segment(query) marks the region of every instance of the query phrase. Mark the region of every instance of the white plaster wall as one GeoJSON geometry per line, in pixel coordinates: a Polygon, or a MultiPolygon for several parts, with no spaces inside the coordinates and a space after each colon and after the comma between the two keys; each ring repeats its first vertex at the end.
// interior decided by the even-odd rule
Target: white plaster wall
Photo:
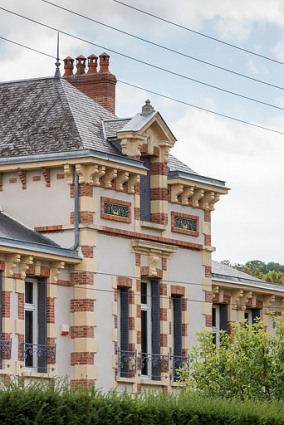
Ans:
{"type": "Polygon", "coordinates": [[[63,232],[45,233],[44,235],[60,245],[60,246],[65,248],[69,248],[73,246],[75,242],[75,233],[74,229],[70,230],[64,230],[63,232]]]}
{"type": "Polygon", "coordinates": [[[56,341],[56,355],[57,371],[58,375],[62,377],[67,376],[73,379],[74,367],[71,367],[70,364],[71,352],[74,352],[74,340],[71,339],[71,333],[70,331],[68,336],[60,336],[60,328],[61,324],[68,324],[71,331],[71,327],[73,324],[73,318],[74,314],[70,312],[70,300],[74,298],[73,292],[74,292],[73,287],[58,286],[58,296],[55,302],[55,322],[57,326],[58,337],[56,341]]]}
{"type": "Polygon", "coordinates": [[[204,317],[202,314],[202,304],[204,300],[204,291],[202,291],[202,279],[204,276],[204,268],[202,265],[202,252],[183,249],[179,249],[176,253],[172,255],[171,260],[168,261],[168,266],[169,284],[173,285],[175,284],[187,287],[188,289],[188,313],[189,311],[188,336],[190,345],[195,344],[196,340],[196,333],[202,329],[204,325],[204,317]]]}
{"type": "Polygon", "coordinates": [[[131,240],[129,239],[109,236],[103,235],[98,233],[97,238],[97,244],[94,250],[94,258],[96,258],[97,264],[97,270],[98,276],[102,273],[111,274],[117,276],[119,275],[133,277],[133,268],[135,265],[135,254],[131,252],[131,240]]]}
{"type": "Polygon", "coordinates": [[[22,190],[22,185],[16,172],[3,174],[3,191],[0,192],[0,204],[4,212],[28,226],[32,227],[66,224],[70,224],[70,212],[74,210],[74,199],[70,199],[70,187],[67,183],[67,178],[61,179],[56,179],[56,174],[63,173],[63,168],[51,169],[50,176],[51,187],[46,187],[46,183],[42,174],[41,170],[27,171],[26,178],[26,189],[22,190]],[[31,177],[41,175],[41,180],[34,182],[31,177]],[[8,183],[11,177],[17,177],[17,183],[8,183]]]}
{"type": "Polygon", "coordinates": [[[204,211],[200,209],[187,206],[183,206],[178,204],[174,204],[168,203],[169,207],[168,219],[169,227],[169,237],[171,238],[193,243],[204,244],[204,236],[201,232],[201,222],[204,221],[204,211]],[[172,211],[190,215],[197,216],[199,217],[199,237],[187,235],[181,233],[173,232],[171,230],[171,213],[172,211]]]}

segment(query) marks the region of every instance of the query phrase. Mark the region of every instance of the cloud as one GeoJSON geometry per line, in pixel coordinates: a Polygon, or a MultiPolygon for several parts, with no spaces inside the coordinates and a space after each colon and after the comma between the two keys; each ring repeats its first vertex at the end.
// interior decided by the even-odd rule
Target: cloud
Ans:
{"type": "MultiPolygon", "coordinates": [[[[227,185],[232,189],[227,196],[222,196],[220,202],[216,204],[216,211],[212,214],[213,245],[217,247],[215,258],[219,260],[228,259],[234,262],[244,262],[253,258],[283,262],[282,240],[284,235],[284,223],[283,219],[284,205],[284,199],[281,195],[281,186],[284,179],[284,170],[283,166],[284,148],[283,137],[235,123],[197,111],[188,110],[181,119],[170,124],[174,134],[178,137],[178,141],[172,153],[202,175],[208,176],[227,181],[227,185]]],[[[270,125],[283,126],[283,121],[275,119],[270,125]]]]}

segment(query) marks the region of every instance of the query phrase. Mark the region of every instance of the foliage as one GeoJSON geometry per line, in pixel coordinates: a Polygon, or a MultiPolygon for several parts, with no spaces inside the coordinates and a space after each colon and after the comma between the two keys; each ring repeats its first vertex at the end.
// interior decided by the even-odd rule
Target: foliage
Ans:
{"type": "Polygon", "coordinates": [[[245,265],[238,263],[233,264],[228,260],[224,260],[220,263],[244,272],[248,274],[256,277],[259,279],[269,282],[275,283],[284,284],[284,266],[279,263],[273,262],[268,262],[267,264],[261,261],[257,260],[248,261],[245,265]]]}
{"type": "Polygon", "coordinates": [[[119,394],[114,391],[104,394],[94,388],[71,390],[68,386],[55,383],[53,386],[45,382],[32,383],[23,388],[19,387],[16,381],[7,386],[3,384],[0,390],[0,423],[4,425],[83,425],[87,424],[98,425],[166,425],[228,424],[243,425],[250,424],[261,425],[284,424],[283,409],[283,404],[278,402],[261,403],[248,401],[242,402],[237,400],[229,401],[219,398],[210,398],[188,391],[177,394],[165,394],[161,392],[157,394],[150,393],[139,396],[134,396],[126,392],[119,394]]]}
{"type": "Polygon", "coordinates": [[[275,330],[275,335],[265,331],[259,319],[251,326],[246,322],[244,327],[239,322],[231,323],[232,335],[228,334],[223,331],[220,332],[221,344],[215,348],[212,332],[204,331],[198,333],[198,344],[192,348],[189,358],[191,367],[188,371],[180,370],[180,385],[186,389],[192,389],[206,396],[219,396],[227,398],[270,400],[284,400],[284,317],[272,317],[275,330]]]}

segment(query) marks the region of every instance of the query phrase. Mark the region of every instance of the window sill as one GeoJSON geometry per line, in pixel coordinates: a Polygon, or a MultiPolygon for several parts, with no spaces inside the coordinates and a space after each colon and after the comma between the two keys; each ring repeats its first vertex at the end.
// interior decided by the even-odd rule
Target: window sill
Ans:
{"type": "Polygon", "coordinates": [[[166,230],[167,226],[155,223],[153,223],[145,221],[141,221],[141,227],[157,230],[164,231],[166,230]]]}
{"type": "Polygon", "coordinates": [[[130,378],[124,377],[116,377],[116,382],[132,383],[135,383],[137,381],[135,377],[130,378]]]}
{"type": "Polygon", "coordinates": [[[149,379],[141,379],[141,384],[145,385],[158,386],[163,386],[168,385],[168,379],[166,379],[158,381],[149,379]]]}

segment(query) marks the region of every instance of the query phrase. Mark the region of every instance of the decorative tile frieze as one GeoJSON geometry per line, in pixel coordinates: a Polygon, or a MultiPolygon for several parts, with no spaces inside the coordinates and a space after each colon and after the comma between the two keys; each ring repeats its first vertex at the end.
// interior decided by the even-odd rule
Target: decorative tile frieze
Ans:
{"type": "Polygon", "coordinates": [[[171,228],[172,232],[175,232],[189,235],[194,236],[199,236],[199,217],[197,216],[190,215],[172,211],[171,214],[171,228]]]}
{"type": "Polygon", "coordinates": [[[127,223],[131,223],[131,203],[120,200],[103,197],[101,197],[101,218],[109,219],[113,220],[127,223]]]}

